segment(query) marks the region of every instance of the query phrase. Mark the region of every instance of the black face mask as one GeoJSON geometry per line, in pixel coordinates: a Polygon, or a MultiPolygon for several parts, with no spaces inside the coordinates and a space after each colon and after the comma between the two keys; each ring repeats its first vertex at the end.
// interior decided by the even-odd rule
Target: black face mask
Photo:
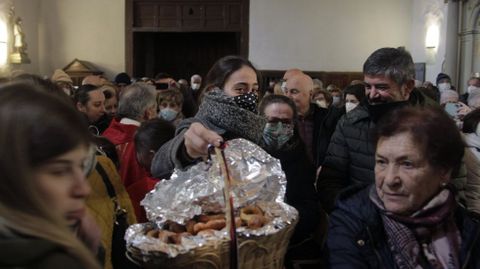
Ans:
{"type": "Polygon", "coordinates": [[[409,104],[409,102],[407,101],[400,101],[398,102],[393,102],[377,104],[373,105],[371,104],[367,104],[367,106],[369,113],[371,120],[376,123],[380,120],[380,118],[387,114],[391,111],[397,108],[400,108],[409,104]]]}
{"type": "Polygon", "coordinates": [[[233,97],[233,99],[238,106],[249,111],[254,112],[252,113],[257,113],[257,95],[253,93],[248,93],[233,97]]]}

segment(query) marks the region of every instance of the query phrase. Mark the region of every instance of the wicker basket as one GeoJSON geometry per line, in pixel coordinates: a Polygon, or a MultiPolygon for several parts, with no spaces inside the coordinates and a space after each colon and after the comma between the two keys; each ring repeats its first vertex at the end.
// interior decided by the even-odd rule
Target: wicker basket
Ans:
{"type": "MultiPolygon", "coordinates": [[[[144,268],[166,268],[217,269],[229,267],[229,241],[223,240],[196,249],[193,251],[170,258],[164,252],[151,252],[145,253],[138,249],[132,246],[127,246],[129,258],[138,263],[144,268]]],[[[276,233],[270,235],[245,237],[239,236],[238,240],[239,254],[239,268],[244,269],[279,269],[283,268],[284,258],[290,238],[294,230],[297,220],[276,233]]]]}

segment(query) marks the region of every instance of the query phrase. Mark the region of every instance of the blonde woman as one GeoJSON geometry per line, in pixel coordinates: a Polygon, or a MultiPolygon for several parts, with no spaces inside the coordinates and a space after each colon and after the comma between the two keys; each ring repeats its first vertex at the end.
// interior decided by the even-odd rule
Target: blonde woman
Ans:
{"type": "MultiPolygon", "coordinates": [[[[100,268],[93,254],[78,237],[88,238],[89,231],[84,229],[86,213],[85,199],[90,190],[85,177],[89,156],[89,134],[83,120],[71,105],[53,96],[41,92],[30,86],[18,84],[0,87],[0,157],[0,235],[0,268],[100,268]]],[[[89,247],[94,247],[98,244],[92,243],[89,247]]]]}

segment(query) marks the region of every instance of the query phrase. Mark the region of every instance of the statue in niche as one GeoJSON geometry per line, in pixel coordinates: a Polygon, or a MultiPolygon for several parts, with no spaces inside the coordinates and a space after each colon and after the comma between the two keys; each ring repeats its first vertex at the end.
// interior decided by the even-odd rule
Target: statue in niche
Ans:
{"type": "Polygon", "coordinates": [[[10,61],[13,63],[30,63],[30,59],[29,59],[26,51],[27,49],[27,45],[25,41],[25,35],[22,28],[22,21],[20,17],[15,16],[14,7],[12,6],[10,15],[12,19],[13,33],[13,50],[10,56],[10,61]]]}
{"type": "Polygon", "coordinates": [[[15,49],[20,51],[22,50],[26,50],[26,45],[24,42],[24,34],[22,28],[22,21],[18,16],[13,26],[14,43],[14,47],[15,49]]]}

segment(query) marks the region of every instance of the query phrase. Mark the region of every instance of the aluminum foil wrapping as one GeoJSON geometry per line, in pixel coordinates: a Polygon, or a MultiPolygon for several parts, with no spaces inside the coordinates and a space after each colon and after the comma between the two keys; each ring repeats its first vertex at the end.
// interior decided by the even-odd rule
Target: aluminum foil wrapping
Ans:
{"type": "MultiPolygon", "coordinates": [[[[181,224],[203,212],[223,212],[225,207],[224,203],[223,190],[224,179],[216,157],[212,157],[211,163],[199,163],[184,171],[176,169],[170,179],[161,181],[157,184],[154,190],[147,194],[141,204],[145,209],[149,220],[156,223],[160,226],[167,220],[171,220],[181,224]]],[[[279,160],[272,157],[256,144],[244,139],[235,139],[227,142],[225,150],[226,161],[232,180],[231,189],[234,200],[234,209],[255,201],[272,201],[283,202],[286,188],[286,179],[279,160]]]]}
{"type": "MultiPolygon", "coordinates": [[[[186,236],[180,245],[166,244],[157,239],[145,236],[144,231],[152,226],[162,227],[167,219],[182,224],[199,214],[213,212],[224,212],[224,203],[223,188],[224,180],[217,157],[213,156],[211,162],[207,163],[202,162],[192,166],[185,170],[175,170],[170,179],[160,181],[141,203],[147,213],[147,217],[153,223],[131,225],[127,232],[125,238],[128,245],[135,247],[143,252],[160,251],[171,257],[209,243],[228,238],[226,230],[218,231],[215,235],[205,238],[198,236],[186,236]]],[[[238,235],[247,237],[272,234],[292,223],[299,216],[297,211],[283,202],[285,194],[286,184],[285,175],[281,168],[280,161],[272,157],[257,145],[245,139],[229,140],[224,150],[226,161],[232,181],[231,188],[234,200],[234,207],[236,211],[243,206],[254,203],[262,208],[269,220],[268,224],[259,229],[251,230],[244,227],[237,228],[238,235]]]]}

